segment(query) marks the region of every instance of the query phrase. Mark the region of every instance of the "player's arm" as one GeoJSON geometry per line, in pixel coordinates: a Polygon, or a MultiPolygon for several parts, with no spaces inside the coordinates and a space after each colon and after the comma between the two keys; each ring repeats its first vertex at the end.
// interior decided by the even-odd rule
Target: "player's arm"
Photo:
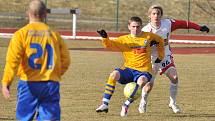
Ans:
{"type": "Polygon", "coordinates": [[[70,63],[70,54],[67,46],[63,40],[60,36],[59,34],[60,46],[61,59],[60,57],[61,61],[61,75],[62,75],[68,70],[70,63]]]}
{"type": "Polygon", "coordinates": [[[6,57],[6,63],[5,65],[3,77],[1,81],[2,83],[2,92],[4,96],[6,99],[10,97],[9,88],[17,72],[19,65],[24,54],[24,50],[22,42],[20,38],[21,38],[16,32],[10,41],[8,48],[7,54],[6,57]]]}
{"type": "Polygon", "coordinates": [[[110,40],[105,30],[101,30],[96,32],[98,32],[98,33],[102,38],[102,43],[104,47],[113,51],[121,51],[125,50],[125,46],[123,45],[121,40],[119,38],[114,40],[110,40]]]}
{"type": "MultiPolygon", "coordinates": [[[[163,60],[165,54],[164,51],[164,40],[159,36],[157,36],[159,42],[157,46],[158,52],[158,59],[163,60]]],[[[159,62],[161,61],[157,62],[157,63],[161,63],[159,62]]],[[[155,63],[156,63],[156,62],[155,61],[155,63]]]]}
{"type": "Polygon", "coordinates": [[[22,58],[24,54],[24,50],[22,42],[20,39],[19,35],[16,32],[10,41],[8,48],[7,54],[6,57],[6,62],[4,70],[4,73],[2,81],[2,85],[5,86],[10,86],[10,83],[11,85],[13,79],[17,72],[19,64],[20,64],[21,58],[22,58]]]}
{"type": "Polygon", "coordinates": [[[155,63],[160,63],[163,59],[165,54],[164,51],[165,53],[164,48],[164,40],[159,36],[155,34],[151,33],[150,33],[153,38],[151,42],[150,41],[150,46],[154,46],[152,45],[156,44],[158,51],[158,57],[155,61],[155,63]]]}
{"type": "Polygon", "coordinates": [[[201,26],[195,23],[187,21],[181,20],[177,20],[171,19],[172,27],[171,26],[171,31],[173,31],[177,29],[193,29],[198,30],[203,32],[207,32],[208,33],[209,32],[209,28],[208,27],[204,25],[205,26],[201,26]]]}

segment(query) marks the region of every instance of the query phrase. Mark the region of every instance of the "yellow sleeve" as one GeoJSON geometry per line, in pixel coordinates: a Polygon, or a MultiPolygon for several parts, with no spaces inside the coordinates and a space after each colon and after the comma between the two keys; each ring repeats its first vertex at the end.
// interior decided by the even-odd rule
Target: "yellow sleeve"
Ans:
{"type": "Polygon", "coordinates": [[[61,57],[61,75],[62,75],[68,70],[70,63],[70,54],[67,46],[63,40],[60,36],[59,34],[60,44],[61,44],[60,49],[60,51],[61,55],[60,53],[61,57]]]}
{"type": "Polygon", "coordinates": [[[6,62],[5,66],[4,71],[2,82],[3,87],[4,86],[8,86],[12,83],[13,79],[17,73],[18,68],[21,61],[21,59],[24,55],[24,51],[23,42],[21,41],[21,37],[18,32],[16,32],[10,41],[8,48],[8,49],[6,57],[6,62]]]}
{"type": "Polygon", "coordinates": [[[111,40],[108,38],[102,38],[102,43],[104,47],[113,51],[125,51],[129,49],[129,47],[122,43],[124,42],[122,41],[123,39],[122,40],[119,36],[119,38],[112,40],[111,40]]]}
{"type": "Polygon", "coordinates": [[[154,41],[155,39],[158,43],[157,47],[158,51],[158,57],[160,60],[164,60],[163,59],[165,55],[164,50],[164,41],[161,37],[157,35],[152,33],[154,37],[154,41]]]}

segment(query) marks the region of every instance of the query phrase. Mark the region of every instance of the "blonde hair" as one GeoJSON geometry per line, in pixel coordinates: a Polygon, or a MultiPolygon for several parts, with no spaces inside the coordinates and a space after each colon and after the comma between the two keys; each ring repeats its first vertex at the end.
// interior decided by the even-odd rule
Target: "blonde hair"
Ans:
{"type": "Polygon", "coordinates": [[[161,16],[163,16],[163,8],[159,5],[154,5],[150,6],[150,8],[148,10],[148,15],[150,15],[153,9],[157,9],[160,10],[161,16]]]}

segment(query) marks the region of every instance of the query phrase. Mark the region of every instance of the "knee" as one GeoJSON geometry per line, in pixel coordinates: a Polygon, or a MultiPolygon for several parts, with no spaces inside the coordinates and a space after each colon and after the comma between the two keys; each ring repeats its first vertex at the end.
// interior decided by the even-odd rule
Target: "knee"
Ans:
{"type": "Polygon", "coordinates": [[[148,79],[146,77],[142,76],[138,78],[137,83],[139,86],[143,87],[148,83],[148,79]]]}
{"type": "Polygon", "coordinates": [[[167,76],[168,76],[168,77],[171,81],[173,84],[177,84],[178,82],[178,76],[176,71],[174,70],[170,71],[172,70],[170,70],[167,76]]]}
{"type": "Polygon", "coordinates": [[[108,76],[114,80],[119,80],[120,76],[120,75],[119,71],[115,70],[111,73],[110,72],[110,76],[108,76]]]}
{"type": "Polygon", "coordinates": [[[170,79],[173,84],[177,84],[178,82],[178,76],[176,75],[172,75],[170,79]]]}
{"type": "Polygon", "coordinates": [[[145,92],[149,93],[152,89],[153,87],[153,83],[147,82],[149,83],[146,83],[144,87],[143,87],[145,92]]]}
{"type": "Polygon", "coordinates": [[[139,78],[137,81],[137,84],[142,87],[146,84],[146,80],[144,78],[140,77],[139,78]]]}
{"type": "Polygon", "coordinates": [[[174,84],[178,84],[178,78],[174,78],[170,81],[174,84]]]}

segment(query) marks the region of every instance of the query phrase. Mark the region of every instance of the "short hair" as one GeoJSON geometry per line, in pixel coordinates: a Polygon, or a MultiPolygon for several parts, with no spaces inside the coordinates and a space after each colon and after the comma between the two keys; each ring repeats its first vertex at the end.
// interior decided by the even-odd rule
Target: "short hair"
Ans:
{"type": "Polygon", "coordinates": [[[35,15],[40,16],[38,17],[43,18],[45,13],[46,13],[46,9],[47,11],[46,6],[43,2],[44,1],[38,0],[31,0],[31,2],[30,2],[28,7],[28,11],[35,15]]]}
{"type": "Polygon", "coordinates": [[[136,22],[140,23],[141,26],[142,24],[142,19],[140,17],[134,16],[130,18],[128,22],[129,26],[131,22],[136,22]]]}
{"type": "Polygon", "coordinates": [[[150,15],[153,9],[157,9],[160,10],[161,14],[162,17],[163,15],[163,8],[159,5],[154,5],[150,6],[150,8],[148,10],[148,15],[150,15]]]}

